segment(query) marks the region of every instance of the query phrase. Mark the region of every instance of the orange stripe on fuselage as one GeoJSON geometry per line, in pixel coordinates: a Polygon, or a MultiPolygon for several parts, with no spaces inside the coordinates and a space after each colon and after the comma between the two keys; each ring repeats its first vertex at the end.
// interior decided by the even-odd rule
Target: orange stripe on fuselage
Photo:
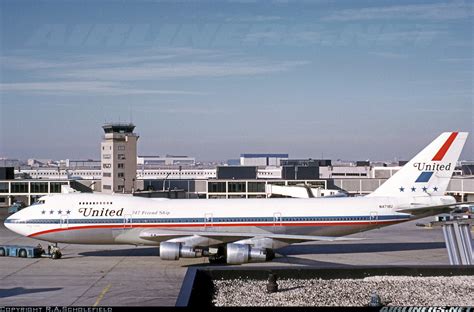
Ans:
{"type": "Polygon", "coordinates": [[[270,227],[279,226],[338,226],[361,225],[369,225],[386,224],[403,222],[408,220],[391,220],[387,221],[373,220],[375,221],[351,222],[340,222],[302,223],[298,222],[286,223],[284,222],[276,224],[272,223],[252,223],[238,224],[234,223],[230,224],[224,224],[208,225],[192,223],[190,224],[154,224],[132,225],[128,224],[104,225],[78,226],[66,228],[59,228],[42,231],[28,235],[28,237],[34,237],[57,232],[73,230],[94,229],[113,228],[117,229],[146,228],[171,228],[202,227],[212,228],[215,227],[240,227],[244,226],[265,227],[272,226],[270,227]]]}

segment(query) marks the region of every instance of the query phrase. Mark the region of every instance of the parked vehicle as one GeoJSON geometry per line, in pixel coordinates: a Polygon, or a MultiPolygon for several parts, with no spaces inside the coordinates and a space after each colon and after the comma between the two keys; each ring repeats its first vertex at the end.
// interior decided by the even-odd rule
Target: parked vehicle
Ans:
{"type": "Polygon", "coordinates": [[[39,243],[37,246],[32,246],[10,245],[0,245],[0,257],[7,256],[13,257],[28,258],[38,258],[43,256],[52,258],[53,259],[59,259],[62,255],[58,247],[54,246],[48,246],[48,250],[45,251],[39,243]]]}

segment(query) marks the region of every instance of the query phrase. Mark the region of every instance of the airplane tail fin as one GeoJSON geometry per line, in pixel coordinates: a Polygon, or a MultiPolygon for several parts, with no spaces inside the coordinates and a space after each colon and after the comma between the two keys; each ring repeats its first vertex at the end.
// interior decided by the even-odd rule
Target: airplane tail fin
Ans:
{"type": "Polygon", "coordinates": [[[389,179],[373,192],[366,196],[393,196],[397,197],[406,196],[420,196],[443,195],[446,191],[456,164],[468,135],[468,132],[447,132],[443,133],[405,165],[389,179]]]}

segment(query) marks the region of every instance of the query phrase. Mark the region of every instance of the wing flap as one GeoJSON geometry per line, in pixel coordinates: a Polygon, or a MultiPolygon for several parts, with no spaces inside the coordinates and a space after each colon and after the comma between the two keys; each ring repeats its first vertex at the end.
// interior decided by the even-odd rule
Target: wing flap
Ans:
{"type": "Polygon", "coordinates": [[[209,240],[209,245],[214,245],[218,244],[234,242],[247,239],[262,238],[272,239],[275,240],[290,244],[311,241],[349,241],[362,240],[358,238],[338,237],[320,236],[292,235],[267,233],[233,233],[229,232],[207,231],[160,230],[162,229],[150,228],[152,229],[144,229],[140,234],[140,238],[152,241],[157,241],[196,242],[203,242],[203,238],[209,240]]]}

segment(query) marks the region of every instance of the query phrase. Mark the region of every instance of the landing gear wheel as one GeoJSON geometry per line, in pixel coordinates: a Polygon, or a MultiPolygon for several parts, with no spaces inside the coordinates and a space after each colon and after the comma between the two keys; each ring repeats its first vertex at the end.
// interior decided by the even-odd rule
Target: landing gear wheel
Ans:
{"type": "Polygon", "coordinates": [[[213,256],[209,256],[209,263],[214,264],[225,264],[226,262],[226,258],[224,256],[212,255],[213,256]]]}
{"type": "Polygon", "coordinates": [[[54,245],[49,245],[48,248],[48,254],[50,255],[51,259],[60,259],[62,256],[62,254],[59,247],[57,247],[57,243],[54,245]]]}
{"type": "Polygon", "coordinates": [[[4,248],[0,248],[0,256],[5,256],[5,249],[4,248]]]}
{"type": "Polygon", "coordinates": [[[266,261],[270,261],[274,259],[275,257],[275,252],[271,249],[266,249],[266,261]]]}
{"type": "Polygon", "coordinates": [[[27,257],[27,253],[25,249],[21,249],[20,251],[19,249],[19,257],[25,258],[27,257]]]}
{"type": "Polygon", "coordinates": [[[224,264],[228,261],[227,260],[224,247],[219,247],[218,250],[217,254],[213,254],[209,256],[209,263],[214,264],[224,264]]]}
{"type": "Polygon", "coordinates": [[[62,256],[62,254],[59,249],[58,250],[54,250],[51,254],[51,258],[54,259],[60,259],[62,256]]]}

